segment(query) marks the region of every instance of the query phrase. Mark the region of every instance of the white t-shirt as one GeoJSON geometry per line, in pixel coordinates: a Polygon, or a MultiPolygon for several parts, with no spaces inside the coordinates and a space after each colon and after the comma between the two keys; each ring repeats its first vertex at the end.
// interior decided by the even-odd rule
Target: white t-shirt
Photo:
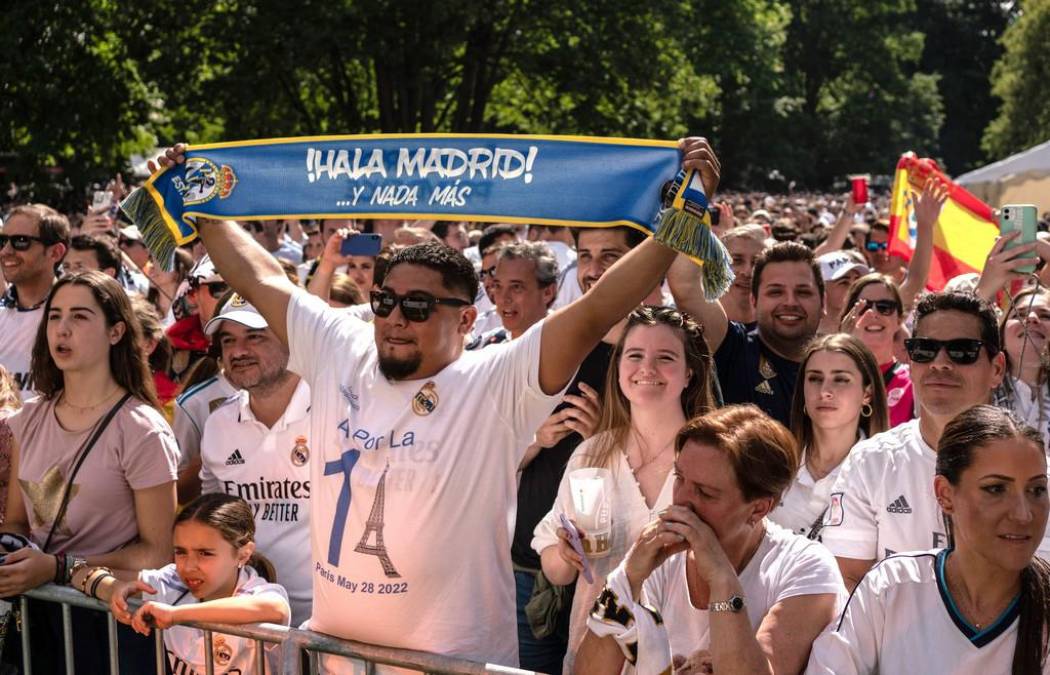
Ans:
{"type": "Polygon", "coordinates": [[[837,557],[876,561],[898,552],[939,548],[947,545],[943,519],[933,491],[936,453],[921,437],[918,418],[857,443],[841,466],[840,472],[832,488],[822,536],[823,543],[837,557]]]}
{"type": "MultiPolygon", "coordinates": [[[[604,587],[607,574],[621,562],[646,525],[657,517],[658,513],[672,503],[674,478],[669,470],[651,510],[648,506],[622,449],[618,448],[612,454],[613,491],[610,497],[611,511],[614,515],[611,525],[609,555],[591,560],[593,583],[589,584],[582,574],[577,576],[570,618],[568,651],[566,657],[567,670],[571,671],[576,652],[587,632],[586,621],[595,599],[604,587]]],[[[560,482],[557,497],[550,512],[535,526],[531,546],[539,555],[547,548],[558,544],[557,530],[561,527],[560,514],[573,520],[575,512],[570,487],[569,475],[573,470],[589,467],[589,458],[585,455],[591,451],[599,435],[584,441],[577,447],[568,461],[560,482]]]]}
{"type": "MultiPolygon", "coordinates": [[[[164,641],[171,672],[180,675],[202,675],[206,672],[205,663],[205,638],[203,630],[182,626],[175,626],[164,631],[164,641]]],[[[224,634],[214,633],[212,645],[215,673],[222,675],[239,675],[256,672],[256,641],[224,634]]],[[[138,577],[158,591],[156,595],[144,594],[143,599],[174,605],[185,605],[197,602],[183,583],[172,563],[160,569],[140,571],[138,577]]],[[[272,584],[259,577],[253,568],[249,566],[242,569],[233,596],[259,596],[264,595],[281,598],[287,605],[287,596],[283,587],[277,584],[272,584]]],[[[267,673],[280,673],[280,652],[276,643],[266,643],[267,673]]]]}
{"type": "Polygon", "coordinates": [[[4,366],[11,375],[19,389],[23,402],[37,395],[31,384],[31,354],[36,335],[43,316],[43,304],[33,309],[18,308],[13,285],[0,299],[0,365],[4,366]]]}
{"type": "MultiPolygon", "coordinates": [[[[815,641],[811,653],[806,675],[863,675],[906,673],[950,673],[954,675],[987,675],[1010,672],[1017,637],[1018,609],[1016,601],[994,622],[982,630],[975,629],[959,614],[944,578],[943,565],[947,550],[932,550],[891,556],[872,568],[857,586],[839,620],[815,641]]],[[[1050,661],[1041,672],[1050,673],[1050,661]]]]}
{"type": "Polygon", "coordinates": [[[575,249],[563,242],[559,241],[545,241],[541,243],[546,244],[554,256],[557,262],[559,272],[563,272],[577,260],[577,254],[575,249]]]}
{"type": "MultiPolygon", "coordinates": [[[[795,534],[766,520],[766,535],[753,556],[739,576],[747,613],[752,627],[757,631],[769,610],[776,604],[789,598],[803,595],[834,594],[838,597],[836,612],[845,604],[846,596],[844,585],[835,560],[822,545],[795,534]]],[[[679,655],[687,658],[696,651],[709,648],[709,610],[694,607],[690,599],[686,575],[687,553],[683,552],[671,557],[655,570],[643,584],[641,602],[655,608],[663,618],[668,634],[672,656],[679,655]]],[[[613,574],[624,573],[622,564],[613,574]]]]}
{"type": "Polygon", "coordinates": [[[179,471],[183,469],[200,456],[200,442],[205,423],[210,414],[237,392],[233,385],[220,373],[187,389],[175,401],[172,427],[181,452],[179,471]]]}
{"type": "Polygon", "coordinates": [[[566,306],[583,295],[583,291],[578,282],[577,263],[573,262],[563,271],[560,279],[558,293],[551,307],[551,311],[566,306]]]}
{"type": "MultiPolygon", "coordinates": [[[[918,418],[857,443],[841,466],[840,473],[833,486],[821,536],[822,541],[836,557],[877,561],[899,552],[942,548],[948,545],[942,513],[933,492],[936,453],[921,437],[918,418]]],[[[1044,537],[1037,553],[1044,558],[1050,556],[1050,537],[1044,537]]]]}
{"type": "Polygon", "coordinates": [[[255,516],[257,550],[275,565],[278,580],[287,591],[292,608],[292,624],[298,626],[310,617],[312,580],[309,535],[310,509],[309,457],[314,451],[309,429],[310,387],[301,379],[282,417],[270,429],[257,420],[251,411],[248,392],[242,390],[215,411],[207,420],[201,441],[202,493],[221,492],[243,498],[251,505],[255,516]]]}
{"type": "Polygon", "coordinates": [[[832,487],[841,470],[842,464],[837,465],[827,476],[815,481],[804,462],[790,487],[784,494],[780,503],[768,516],[770,520],[802,536],[809,536],[814,525],[824,514],[830,499],[832,487]]]}
{"type": "Polygon", "coordinates": [[[535,433],[564,393],[547,396],[539,388],[539,361],[543,321],[515,341],[463,355],[430,379],[390,382],[379,371],[373,327],[333,310],[309,293],[297,292],[290,299],[287,319],[291,357],[289,367],[310,383],[313,403],[311,414],[311,480],[314,593],[310,628],[340,637],[512,666],[518,664],[514,585],[510,553],[518,464],[535,433]]]}

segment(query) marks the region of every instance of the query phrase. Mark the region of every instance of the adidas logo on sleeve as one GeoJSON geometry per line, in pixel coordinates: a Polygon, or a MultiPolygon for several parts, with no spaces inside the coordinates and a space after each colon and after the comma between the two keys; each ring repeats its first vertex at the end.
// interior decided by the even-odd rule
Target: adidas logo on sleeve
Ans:
{"type": "Polygon", "coordinates": [[[886,507],[887,512],[894,514],[908,514],[912,513],[912,509],[909,505],[904,495],[903,494],[886,507]]]}
{"type": "Polygon", "coordinates": [[[238,448],[226,459],[225,464],[227,466],[244,465],[245,462],[238,448]]]}

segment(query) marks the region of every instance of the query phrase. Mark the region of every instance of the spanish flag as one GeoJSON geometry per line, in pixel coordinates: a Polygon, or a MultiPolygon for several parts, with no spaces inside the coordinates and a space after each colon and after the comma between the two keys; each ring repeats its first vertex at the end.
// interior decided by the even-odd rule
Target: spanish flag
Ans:
{"type": "Polygon", "coordinates": [[[934,230],[934,247],[927,287],[931,290],[941,290],[949,279],[958,275],[971,272],[981,273],[987,255],[999,234],[999,228],[993,209],[964,188],[956,184],[943,174],[934,160],[918,157],[910,152],[901,156],[896,169],[890,208],[890,234],[888,252],[909,261],[914,250],[916,230],[912,192],[919,194],[928,179],[937,178],[949,188],[948,196],[934,230]]]}

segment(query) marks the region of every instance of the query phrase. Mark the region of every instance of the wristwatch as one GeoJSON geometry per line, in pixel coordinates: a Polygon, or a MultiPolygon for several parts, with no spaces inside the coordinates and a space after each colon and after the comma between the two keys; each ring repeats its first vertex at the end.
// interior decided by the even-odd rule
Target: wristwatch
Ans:
{"type": "Polygon", "coordinates": [[[65,583],[69,584],[72,580],[74,575],[82,568],[87,566],[87,562],[86,558],[72,555],[67,555],[67,562],[66,573],[67,577],[65,583]]]}
{"type": "Polygon", "coordinates": [[[744,600],[740,595],[735,595],[730,597],[727,601],[719,602],[709,602],[708,609],[709,612],[726,612],[739,613],[745,606],[744,600]]]}

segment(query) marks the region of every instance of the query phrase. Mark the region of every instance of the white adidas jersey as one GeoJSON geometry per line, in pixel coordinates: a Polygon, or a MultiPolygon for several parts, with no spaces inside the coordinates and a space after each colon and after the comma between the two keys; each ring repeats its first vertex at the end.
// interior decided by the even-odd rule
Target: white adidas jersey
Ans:
{"type": "MultiPolygon", "coordinates": [[[[942,548],[948,545],[942,513],[936,500],[933,487],[937,454],[921,437],[918,418],[894,428],[857,443],[844,462],[832,489],[821,536],[822,541],[836,557],[864,560],[881,560],[898,552],[942,548]]],[[[1050,539],[1044,538],[1038,553],[1045,558],[1050,551],[1050,539]]]]}
{"type": "Polygon", "coordinates": [[[298,626],[310,617],[312,582],[309,536],[310,506],[309,456],[315,450],[309,434],[310,389],[301,379],[283,415],[270,429],[255,419],[250,407],[248,391],[241,391],[212,413],[206,422],[201,442],[201,477],[203,493],[220,492],[244,498],[251,506],[255,515],[257,550],[275,565],[278,580],[288,593],[292,609],[292,624],[298,626]]]}
{"type": "MultiPolygon", "coordinates": [[[[896,555],[884,560],[869,571],[856,588],[839,620],[814,642],[806,675],[859,675],[920,673],[962,675],[990,675],[1010,672],[1016,643],[1018,608],[1016,600],[997,620],[980,630],[970,625],[958,611],[945,582],[943,567],[948,551],[944,549],[896,555]]],[[[1044,674],[1050,673],[1049,663],[1041,669],[1044,674]]]]}
{"type": "Polygon", "coordinates": [[[218,375],[203,381],[185,390],[175,401],[172,428],[180,449],[180,471],[200,456],[200,443],[205,423],[210,414],[238,391],[233,386],[220,372],[218,375]]]}
{"type": "Polygon", "coordinates": [[[373,327],[331,309],[309,293],[295,292],[289,303],[287,322],[291,352],[290,369],[301,374],[311,387],[313,406],[311,414],[311,474],[313,574],[314,583],[312,629],[340,637],[512,666],[518,664],[514,585],[510,553],[518,464],[534,433],[561,398],[543,394],[538,384],[542,321],[514,342],[464,354],[431,379],[389,382],[379,371],[373,327]]]}
{"type": "MultiPolygon", "coordinates": [[[[181,626],[175,626],[164,631],[164,642],[171,675],[202,675],[206,674],[205,661],[205,636],[202,630],[181,626]]],[[[256,672],[256,642],[252,640],[214,632],[212,646],[214,672],[219,675],[244,675],[256,672]]],[[[174,605],[185,605],[199,602],[188,591],[172,563],[158,570],[142,570],[137,577],[158,591],[156,595],[144,594],[143,599],[174,605]]],[[[287,596],[282,586],[268,582],[257,574],[254,569],[249,566],[242,569],[233,596],[255,596],[266,595],[280,598],[287,604],[287,596]]],[[[266,673],[280,673],[280,649],[276,643],[266,643],[266,673]]]]}
{"type": "Polygon", "coordinates": [[[8,294],[0,298],[0,336],[4,336],[0,343],[0,365],[4,366],[13,378],[24,402],[37,395],[31,383],[31,352],[43,314],[43,306],[28,310],[18,308],[10,289],[8,294]]]}

